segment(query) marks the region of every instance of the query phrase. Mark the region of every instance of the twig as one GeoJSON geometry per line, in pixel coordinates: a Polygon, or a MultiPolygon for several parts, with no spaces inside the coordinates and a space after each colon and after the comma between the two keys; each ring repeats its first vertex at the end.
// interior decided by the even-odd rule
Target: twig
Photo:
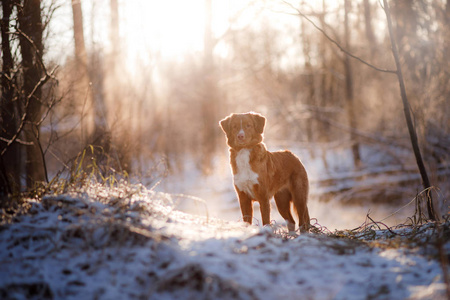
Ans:
{"type": "Polygon", "coordinates": [[[20,121],[20,123],[19,127],[13,137],[9,140],[7,144],[0,154],[0,156],[3,156],[12,143],[13,143],[17,140],[25,125],[28,114],[27,110],[30,103],[31,98],[32,98],[37,90],[42,86],[51,78],[53,78],[53,75],[58,67],[57,65],[50,73],[45,72],[45,76],[42,77],[37,83],[29,95],[27,95],[25,104],[24,108],[24,112],[20,121]]]}
{"type": "MultiPolygon", "coordinates": [[[[418,194],[409,202],[403,206],[401,207],[397,210],[380,221],[382,222],[396,214],[400,211],[406,207],[410,205],[416,200],[417,200],[417,197],[421,195],[423,193],[429,189],[426,189],[422,191],[418,194]]],[[[430,189],[433,187],[428,188],[430,189]]]]}
{"type": "Polygon", "coordinates": [[[393,232],[390,228],[390,227],[385,224],[381,222],[377,222],[372,219],[369,215],[370,214],[367,214],[367,218],[369,218],[372,222],[373,224],[377,225],[380,230],[381,230],[380,226],[377,224],[380,224],[384,226],[390,233],[394,235],[398,235],[397,233],[393,232]]]}
{"type": "MultiPolygon", "coordinates": [[[[33,145],[33,142],[29,142],[21,140],[21,139],[18,138],[14,141],[19,144],[28,146],[33,145]]],[[[0,136],[0,141],[2,141],[8,143],[10,142],[10,139],[5,138],[1,137],[0,136]]]]}
{"type": "Polygon", "coordinates": [[[317,218],[311,218],[310,221],[315,221],[314,223],[310,224],[312,232],[314,233],[331,234],[333,233],[326,227],[318,223],[318,222],[317,218]]]}
{"type": "Polygon", "coordinates": [[[290,3],[286,1],[281,1],[293,9],[302,17],[305,19],[311,24],[319,31],[331,42],[335,45],[343,52],[347,55],[355,59],[364,64],[377,71],[382,72],[394,74],[398,74],[396,70],[383,69],[379,68],[368,62],[353,54],[348,51],[343,47],[335,40],[328,35],[324,30],[314,23],[311,19],[290,3]]]}
{"type": "MultiPolygon", "coordinates": [[[[49,73],[43,61],[42,55],[36,55],[33,57],[36,57],[45,75],[53,79],[57,79],[54,76],[54,71],[59,67],[57,66],[49,73]]],[[[38,54],[40,52],[33,40],[23,32],[20,28],[16,26],[16,29],[17,33],[14,33],[21,36],[25,38],[31,45],[38,54]]]]}

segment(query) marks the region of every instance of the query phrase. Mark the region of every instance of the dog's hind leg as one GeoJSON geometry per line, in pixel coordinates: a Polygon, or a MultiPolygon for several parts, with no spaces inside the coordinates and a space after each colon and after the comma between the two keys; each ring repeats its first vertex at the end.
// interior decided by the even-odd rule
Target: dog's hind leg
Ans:
{"type": "Polygon", "coordinates": [[[294,181],[291,187],[292,194],[293,198],[292,199],[293,203],[298,215],[299,221],[299,227],[301,232],[308,232],[310,227],[310,220],[309,213],[307,205],[308,193],[308,181],[304,181],[298,180],[299,181],[294,181]]]}
{"type": "Polygon", "coordinates": [[[275,194],[274,197],[278,210],[280,214],[287,222],[288,229],[291,233],[291,231],[295,231],[295,221],[291,213],[290,204],[292,197],[292,196],[288,189],[283,189],[275,194]]]}
{"type": "Polygon", "coordinates": [[[304,206],[303,214],[301,217],[299,211],[299,219],[303,220],[299,223],[300,232],[308,232],[310,227],[310,220],[309,213],[307,205],[304,206]]]}

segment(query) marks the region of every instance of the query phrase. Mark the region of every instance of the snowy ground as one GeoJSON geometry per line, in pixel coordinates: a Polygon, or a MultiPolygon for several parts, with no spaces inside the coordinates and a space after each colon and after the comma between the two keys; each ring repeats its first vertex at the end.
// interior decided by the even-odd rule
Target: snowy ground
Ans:
{"type": "Polygon", "coordinates": [[[398,229],[395,235],[387,231],[366,230],[349,235],[352,239],[323,234],[308,234],[290,237],[278,225],[263,228],[204,216],[196,216],[177,211],[175,205],[180,197],[148,190],[140,186],[122,185],[116,188],[107,188],[97,185],[89,185],[64,195],[46,196],[41,202],[30,201],[28,214],[14,217],[9,223],[4,222],[0,227],[0,299],[447,299],[439,250],[435,246],[435,236],[447,237],[442,249],[446,258],[450,254],[449,223],[436,227],[432,223],[419,228],[398,229]]]}

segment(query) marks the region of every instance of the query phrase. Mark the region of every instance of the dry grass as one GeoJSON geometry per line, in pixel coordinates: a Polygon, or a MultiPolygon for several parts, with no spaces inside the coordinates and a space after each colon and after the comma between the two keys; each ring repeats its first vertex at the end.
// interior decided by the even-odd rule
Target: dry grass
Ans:
{"type": "MultiPolygon", "coordinates": [[[[74,161],[67,176],[58,175],[47,185],[38,186],[34,192],[22,196],[10,210],[3,209],[0,214],[0,230],[9,223],[20,221],[20,226],[15,227],[15,232],[11,233],[11,245],[23,244],[26,249],[38,245],[42,245],[33,252],[33,258],[44,257],[51,253],[64,248],[77,249],[77,251],[95,250],[113,247],[140,246],[150,241],[159,242],[169,238],[142,220],[160,214],[152,205],[153,191],[145,189],[141,184],[130,184],[126,173],[121,174],[113,173],[106,176],[102,173],[95,160],[91,158],[89,163],[85,162],[89,149],[85,149],[74,161]],[[48,218],[45,226],[36,226],[32,218],[26,218],[26,215],[32,215],[41,213],[43,218],[48,218]],[[56,214],[44,213],[57,211],[58,220],[50,219],[56,214]],[[35,243],[39,240],[46,243],[35,243]]],[[[368,213],[365,222],[357,228],[332,232],[315,219],[311,220],[310,232],[327,248],[340,255],[351,255],[363,247],[383,249],[398,248],[418,249],[421,253],[441,262],[445,281],[450,288],[448,273],[448,255],[443,246],[450,241],[450,218],[449,214],[441,222],[428,222],[422,212],[420,202],[424,200],[419,195],[415,199],[416,213],[407,219],[405,223],[390,227],[381,222],[373,220],[368,213]]],[[[187,284],[186,277],[198,278],[198,280],[189,280],[189,284],[198,284],[194,288],[201,291],[224,290],[231,296],[236,292],[234,287],[228,282],[215,279],[210,281],[202,269],[194,265],[188,265],[171,273],[158,284],[161,293],[170,286],[187,284]]],[[[295,239],[300,233],[289,233],[285,226],[274,222],[264,229],[261,234],[266,234],[273,238],[287,241],[295,239]]],[[[184,195],[173,195],[175,199],[187,197],[184,195]]],[[[207,211],[206,203],[194,198],[202,203],[207,211]]],[[[167,206],[171,200],[167,199],[167,206]]],[[[252,298],[250,291],[248,296],[252,298]]]]}
{"type": "MultiPolygon", "coordinates": [[[[120,252],[136,246],[155,247],[172,238],[153,228],[145,219],[161,219],[162,213],[156,209],[151,201],[167,201],[166,206],[170,205],[170,199],[165,200],[140,185],[132,184],[123,179],[102,181],[92,172],[84,172],[82,168],[76,168],[72,178],[55,180],[38,201],[34,198],[23,199],[23,206],[27,208],[25,214],[17,218],[11,237],[7,242],[11,249],[25,249],[26,259],[37,259],[44,258],[63,249],[71,249],[72,253],[86,253],[112,248],[120,252]],[[39,218],[28,217],[35,215],[39,218]]],[[[381,222],[376,222],[367,214],[366,222],[356,229],[332,232],[319,224],[317,220],[312,220],[311,235],[323,249],[327,249],[338,255],[351,256],[361,249],[376,248],[415,248],[432,258],[440,261],[445,275],[448,271],[446,257],[443,245],[449,241],[450,233],[450,223],[448,219],[438,223],[425,222],[417,223],[410,222],[421,218],[417,216],[410,218],[407,223],[390,228],[381,222]]],[[[238,294],[244,294],[250,299],[255,298],[251,290],[244,290],[233,282],[207,272],[201,265],[187,264],[168,271],[157,278],[151,288],[161,294],[171,293],[174,288],[195,290],[200,295],[208,295],[212,298],[218,295],[225,295],[232,298],[238,294]]],[[[270,240],[276,240],[288,243],[295,242],[298,232],[294,234],[288,232],[285,226],[274,222],[255,235],[264,235],[270,240]]],[[[23,289],[30,292],[38,289],[45,296],[48,292],[44,285],[18,286],[12,288],[23,289]]],[[[89,272],[97,272],[101,265],[87,266],[89,272]]],[[[169,208],[165,214],[174,216],[169,208]]],[[[3,221],[0,230],[7,227],[3,221]]],[[[177,194],[174,198],[185,196],[177,194]]]]}

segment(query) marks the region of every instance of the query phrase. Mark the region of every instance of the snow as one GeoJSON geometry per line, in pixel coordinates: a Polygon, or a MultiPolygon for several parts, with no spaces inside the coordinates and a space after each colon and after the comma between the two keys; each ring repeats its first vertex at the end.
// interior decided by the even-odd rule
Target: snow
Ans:
{"type": "MultiPolygon", "coordinates": [[[[323,234],[287,235],[287,229],[276,222],[272,227],[248,226],[244,223],[185,213],[177,210],[176,201],[181,197],[146,189],[142,186],[123,183],[114,188],[92,184],[63,195],[47,195],[40,201],[29,200],[30,209],[27,214],[16,216],[14,222],[1,224],[0,230],[0,299],[393,299],[446,299],[441,265],[433,251],[420,247],[378,247],[360,239],[338,238],[323,234]]],[[[435,233],[432,225],[423,227],[422,236],[426,240],[435,233]]],[[[389,233],[377,231],[375,237],[381,240],[389,233]]],[[[450,254],[450,243],[444,244],[446,253],[450,254]]],[[[406,234],[412,229],[396,229],[406,234]]]]}

